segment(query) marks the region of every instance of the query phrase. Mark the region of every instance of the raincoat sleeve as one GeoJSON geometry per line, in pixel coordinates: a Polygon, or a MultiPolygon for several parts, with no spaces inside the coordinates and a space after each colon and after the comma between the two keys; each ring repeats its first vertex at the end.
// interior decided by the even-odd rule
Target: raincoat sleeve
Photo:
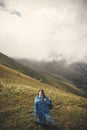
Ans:
{"type": "Polygon", "coordinates": [[[37,102],[37,98],[36,96],[34,103],[34,116],[37,117],[38,117],[38,109],[37,102]]]}

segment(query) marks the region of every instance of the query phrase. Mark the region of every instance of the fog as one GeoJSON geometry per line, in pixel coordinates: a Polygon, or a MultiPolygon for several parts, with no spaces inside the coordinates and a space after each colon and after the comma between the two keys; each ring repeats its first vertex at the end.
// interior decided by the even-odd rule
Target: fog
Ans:
{"type": "Polygon", "coordinates": [[[53,57],[60,58],[64,58],[71,61],[77,61],[82,60],[86,61],[87,59],[87,0],[14,0],[0,0],[0,52],[7,54],[8,56],[20,58],[26,58],[30,59],[43,60],[48,59],[48,57],[55,56],[53,57]]]}

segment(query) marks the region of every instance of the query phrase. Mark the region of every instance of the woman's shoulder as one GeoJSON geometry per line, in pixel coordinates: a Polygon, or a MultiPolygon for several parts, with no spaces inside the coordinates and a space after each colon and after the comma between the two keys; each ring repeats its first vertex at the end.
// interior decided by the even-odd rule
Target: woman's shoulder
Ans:
{"type": "Polygon", "coordinates": [[[39,98],[38,94],[35,98],[35,100],[39,99],[39,98]]]}
{"type": "Polygon", "coordinates": [[[35,102],[41,101],[40,100],[39,96],[36,96],[35,98],[35,102]]]}

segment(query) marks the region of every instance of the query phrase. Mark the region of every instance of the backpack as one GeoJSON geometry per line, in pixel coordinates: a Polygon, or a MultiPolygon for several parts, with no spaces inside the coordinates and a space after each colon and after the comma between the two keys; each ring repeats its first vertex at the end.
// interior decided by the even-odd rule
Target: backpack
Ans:
{"type": "Polygon", "coordinates": [[[50,99],[50,105],[49,103],[48,107],[51,111],[53,109],[53,105],[51,100],[50,99]]]}

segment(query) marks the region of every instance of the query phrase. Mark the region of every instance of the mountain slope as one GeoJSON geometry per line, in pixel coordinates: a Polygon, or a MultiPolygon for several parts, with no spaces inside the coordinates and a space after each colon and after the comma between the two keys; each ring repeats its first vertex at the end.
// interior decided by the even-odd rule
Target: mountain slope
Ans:
{"type": "Polygon", "coordinates": [[[19,71],[25,74],[29,75],[34,78],[40,79],[41,75],[36,71],[35,71],[32,69],[17,62],[11,58],[1,53],[0,54],[0,63],[11,68],[19,71]]]}
{"type": "Polygon", "coordinates": [[[2,130],[6,129],[7,130],[32,130],[57,130],[72,130],[70,129],[79,130],[86,130],[87,128],[87,99],[75,95],[59,89],[54,87],[55,86],[50,86],[42,83],[17,71],[11,69],[5,66],[1,65],[0,66],[0,129],[2,130]],[[53,110],[51,111],[52,117],[54,117],[57,125],[55,127],[53,126],[48,122],[47,121],[48,126],[46,128],[39,126],[36,125],[36,119],[33,114],[33,107],[34,99],[37,93],[38,89],[42,89],[43,88],[44,89],[46,93],[51,99],[53,103],[53,110]]]}
{"type": "Polygon", "coordinates": [[[47,73],[57,77],[61,77],[60,78],[71,82],[78,86],[80,88],[82,88],[87,89],[87,63],[83,62],[80,62],[68,64],[67,63],[65,60],[59,60],[61,61],[54,60],[46,62],[47,61],[35,61],[24,59],[18,59],[19,62],[31,67],[34,69],[39,70],[43,72],[47,72],[47,73]]]}
{"type": "Polygon", "coordinates": [[[0,63],[11,68],[23,73],[36,79],[41,81],[42,82],[47,84],[52,85],[60,89],[65,90],[72,93],[82,96],[86,96],[84,92],[80,90],[70,83],[60,79],[61,78],[57,78],[52,76],[45,73],[44,73],[37,71],[34,70],[29,67],[28,67],[17,62],[11,58],[10,58],[7,56],[1,53],[0,54],[0,63]]]}

